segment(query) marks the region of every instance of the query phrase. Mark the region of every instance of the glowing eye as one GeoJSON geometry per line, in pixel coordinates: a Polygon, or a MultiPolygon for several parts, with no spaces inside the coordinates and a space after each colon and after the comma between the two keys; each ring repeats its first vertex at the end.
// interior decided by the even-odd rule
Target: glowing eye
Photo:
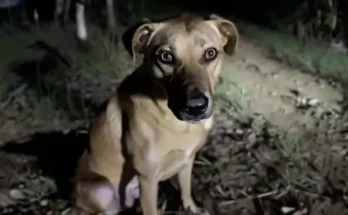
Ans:
{"type": "Polygon", "coordinates": [[[214,48],[210,48],[206,50],[204,54],[204,56],[205,60],[209,61],[214,59],[216,58],[218,53],[216,49],[214,48]]]}
{"type": "Polygon", "coordinates": [[[162,51],[159,55],[159,57],[158,55],[160,61],[163,63],[169,64],[173,63],[174,59],[173,54],[168,51],[162,51]]]}

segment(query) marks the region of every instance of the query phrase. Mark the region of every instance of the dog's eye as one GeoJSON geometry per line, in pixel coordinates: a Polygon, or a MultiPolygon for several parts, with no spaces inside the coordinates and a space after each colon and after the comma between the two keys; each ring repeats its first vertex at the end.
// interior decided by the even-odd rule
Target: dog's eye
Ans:
{"type": "Polygon", "coordinates": [[[158,56],[158,57],[160,61],[161,62],[167,64],[172,64],[174,62],[174,58],[171,52],[167,51],[161,51],[158,56]]]}
{"type": "Polygon", "coordinates": [[[209,48],[205,51],[204,56],[205,60],[208,61],[214,60],[217,56],[218,53],[216,49],[214,48],[209,48]]]}

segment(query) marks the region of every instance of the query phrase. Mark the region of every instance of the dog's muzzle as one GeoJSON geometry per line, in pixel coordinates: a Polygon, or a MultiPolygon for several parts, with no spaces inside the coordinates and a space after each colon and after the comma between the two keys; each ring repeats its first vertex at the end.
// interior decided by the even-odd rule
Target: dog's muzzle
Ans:
{"type": "Polygon", "coordinates": [[[207,95],[196,88],[192,87],[189,87],[187,91],[187,94],[185,103],[185,107],[184,112],[188,115],[195,118],[199,117],[203,115],[207,112],[209,106],[210,100],[208,95],[207,97],[207,95]]]}
{"type": "Polygon", "coordinates": [[[174,97],[178,98],[173,100],[169,99],[169,106],[173,112],[176,117],[180,120],[185,121],[191,123],[198,123],[202,120],[206,119],[210,117],[212,113],[212,97],[210,92],[203,92],[194,86],[188,86],[183,93],[176,94],[174,97]]]}

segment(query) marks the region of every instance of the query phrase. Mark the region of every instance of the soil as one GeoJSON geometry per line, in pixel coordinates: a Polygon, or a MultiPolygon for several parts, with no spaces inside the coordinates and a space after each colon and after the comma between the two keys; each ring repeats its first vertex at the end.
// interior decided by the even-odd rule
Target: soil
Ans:
{"type": "MultiPolygon", "coordinates": [[[[223,105],[217,106],[215,124],[207,144],[198,154],[194,171],[194,195],[198,202],[216,215],[286,214],[301,215],[308,214],[315,215],[324,214],[337,215],[348,214],[347,199],[347,138],[345,124],[339,120],[343,117],[340,103],[344,100],[340,86],[294,69],[270,57],[268,51],[250,42],[247,37],[242,36],[236,56],[226,58],[224,72],[231,73],[234,82],[246,89],[251,106],[250,115],[245,121],[236,117],[223,105]],[[288,137],[301,139],[300,145],[293,144],[287,148],[281,143],[288,137]],[[300,157],[291,159],[291,155],[300,157]]],[[[27,91],[23,90],[16,94],[1,111],[0,137],[1,141],[0,159],[2,164],[0,171],[0,214],[58,214],[69,206],[69,177],[72,173],[73,164],[87,140],[87,131],[88,119],[99,105],[108,99],[117,85],[118,81],[103,74],[87,78],[61,65],[57,69],[43,76],[44,81],[59,89],[70,86],[75,97],[74,101],[83,101],[88,111],[83,117],[78,115],[67,119],[60,115],[53,118],[39,119],[31,112],[26,111],[31,104],[27,91]]],[[[55,45],[74,56],[79,54],[71,32],[57,32],[49,28],[51,41],[58,41],[55,45]],[[70,41],[67,46],[64,41],[70,41]]],[[[160,194],[161,203],[167,202],[166,214],[180,210],[177,195],[168,195],[170,187],[163,183],[162,187],[165,191],[160,194]]],[[[12,92],[25,84],[31,86],[29,82],[21,81],[14,85],[8,93],[12,92]]],[[[120,57],[130,64],[131,60],[122,48],[120,57]]],[[[67,107],[62,104],[61,109],[65,111],[67,107]]],[[[2,101],[4,103],[8,101],[6,96],[2,101]]],[[[10,68],[7,64],[0,67],[10,68]]],[[[16,59],[12,58],[8,63],[16,59]]]]}

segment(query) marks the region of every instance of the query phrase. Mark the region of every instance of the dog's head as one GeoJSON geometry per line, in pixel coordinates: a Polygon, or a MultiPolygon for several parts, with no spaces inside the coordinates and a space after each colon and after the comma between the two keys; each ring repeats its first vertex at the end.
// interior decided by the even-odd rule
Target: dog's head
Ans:
{"type": "Polygon", "coordinates": [[[238,32],[235,26],[232,22],[212,14],[209,19],[205,20],[200,17],[185,13],[174,18],[170,18],[162,21],[152,22],[148,20],[136,26],[131,35],[128,34],[128,38],[132,40],[127,43],[124,39],[125,45],[132,54],[139,53],[144,55],[144,66],[164,90],[168,101],[168,106],[178,119],[192,123],[196,123],[211,116],[213,103],[212,99],[214,86],[218,79],[220,72],[224,53],[228,55],[233,55],[235,51],[238,41],[238,32]]]}

